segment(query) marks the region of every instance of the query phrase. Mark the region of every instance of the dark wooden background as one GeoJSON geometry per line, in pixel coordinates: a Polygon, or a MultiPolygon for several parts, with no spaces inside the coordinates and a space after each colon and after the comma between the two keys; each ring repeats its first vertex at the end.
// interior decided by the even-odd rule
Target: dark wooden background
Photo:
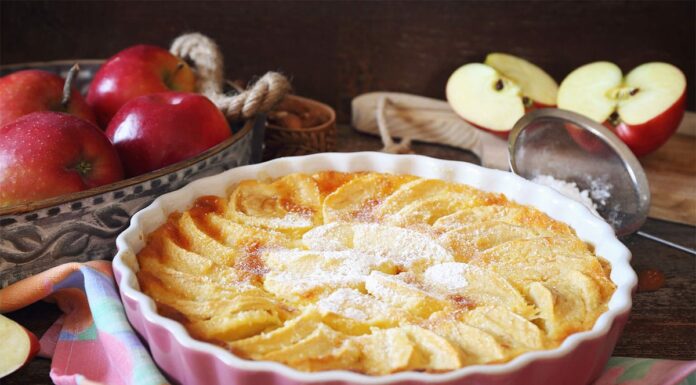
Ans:
{"type": "Polygon", "coordinates": [[[198,30],[217,40],[226,56],[226,72],[229,78],[248,79],[267,70],[279,70],[291,76],[297,93],[322,100],[337,107],[341,123],[349,120],[351,98],[361,93],[376,90],[394,90],[444,98],[444,85],[450,73],[464,63],[482,60],[488,51],[502,51],[522,56],[538,64],[559,81],[575,67],[595,60],[611,60],[627,71],[641,63],[658,60],[672,63],[686,73],[689,84],[689,109],[694,110],[696,1],[548,1],[386,2],[284,1],[230,2],[210,1],[86,2],[70,1],[0,2],[0,64],[72,58],[105,58],[137,42],[166,46],[179,33],[198,30]]]}

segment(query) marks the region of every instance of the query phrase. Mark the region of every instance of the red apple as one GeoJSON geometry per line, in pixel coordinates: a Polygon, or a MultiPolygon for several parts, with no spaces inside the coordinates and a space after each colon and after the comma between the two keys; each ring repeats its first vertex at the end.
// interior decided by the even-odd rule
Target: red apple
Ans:
{"type": "Polygon", "coordinates": [[[15,72],[0,78],[0,127],[32,112],[47,111],[66,112],[96,124],[94,114],[81,95],[75,88],[70,86],[73,76],[77,74],[77,66],[70,72],[67,83],[71,92],[64,99],[64,88],[67,82],[56,74],[39,70],[27,70],[15,72]]]}
{"type": "Polygon", "coordinates": [[[555,106],[558,86],[555,81],[539,67],[523,59],[507,54],[493,53],[488,55],[484,63],[470,63],[459,68],[449,78],[446,88],[447,100],[455,112],[472,125],[506,138],[516,122],[530,109],[555,106]]]}
{"type": "Polygon", "coordinates": [[[36,336],[14,321],[2,315],[0,315],[0,346],[0,378],[8,375],[22,367],[27,363],[38,353],[40,346],[36,336]]]}
{"type": "Polygon", "coordinates": [[[686,94],[686,80],[684,74],[677,68],[667,63],[653,62],[640,65],[624,76],[620,68],[611,62],[594,62],[578,68],[572,72],[563,80],[558,93],[558,107],[582,114],[610,128],[638,156],[646,155],[663,145],[677,129],[684,114],[686,94]]]}
{"type": "Polygon", "coordinates": [[[172,90],[176,91],[193,92],[195,87],[195,78],[193,73],[186,63],[166,50],[159,47],[147,45],[138,45],[126,49],[118,53],[101,66],[90,85],[87,97],[87,101],[92,107],[101,126],[106,127],[111,119],[125,103],[136,97],[148,94],[164,92],[172,90]]]}
{"type": "Polygon", "coordinates": [[[125,104],[112,119],[106,131],[107,136],[114,144],[123,162],[126,175],[130,177],[142,174],[192,157],[221,142],[233,134],[224,116],[208,98],[199,94],[178,92],[166,92],[138,97],[125,104]]]}
{"type": "Polygon", "coordinates": [[[122,168],[116,151],[103,132],[95,125],[72,115],[54,112],[36,112],[24,116],[0,128],[0,197],[0,206],[39,200],[51,197],[83,190],[114,182],[123,178],[122,168]]]}

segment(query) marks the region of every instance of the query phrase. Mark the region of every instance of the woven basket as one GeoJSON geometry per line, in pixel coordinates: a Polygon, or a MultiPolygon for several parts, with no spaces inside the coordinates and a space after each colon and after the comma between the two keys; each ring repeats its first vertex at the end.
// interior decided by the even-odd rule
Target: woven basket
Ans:
{"type": "Polygon", "coordinates": [[[336,128],[336,118],[335,111],[327,105],[314,100],[293,95],[287,95],[276,109],[292,112],[298,114],[309,113],[321,118],[322,123],[312,127],[293,129],[273,124],[269,122],[266,129],[264,159],[268,159],[286,156],[303,155],[321,152],[335,151],[337,133],[336,128]]]}

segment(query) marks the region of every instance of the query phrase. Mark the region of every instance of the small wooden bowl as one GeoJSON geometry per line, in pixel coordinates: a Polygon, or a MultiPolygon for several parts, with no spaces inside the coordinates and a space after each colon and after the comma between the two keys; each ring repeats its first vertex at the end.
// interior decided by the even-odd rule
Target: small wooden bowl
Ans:
{"type": "Polygon", "coordinates": [[[266,129],[264,159],[308,154],[333,151],[336,145],[336,115],[334,109],[323,103],[310,99],[293,95],[287,95],[274,111],[287,111],[299,116],[308,115],[316,119],[316,123],[309,127],[291,128],[281,126],[272,122],[268,123],[266,129]]]}
{"type": "MultiPolygon", "coordinates": [[[[115,237],[128,226],[131,215],[150,204],[159,195],[176,190],[201,177],[213,175],[234,167],[260,161],[265,116],[260,116],[255,119],[244,122],[230,122],[234,135],[195,157],[152,172],[93,189],[24,204],[0,208],[0,288],[13,282],[66,262],[81,262],[97,259],[112,259],[116,252],[115,237]]],[[[79,62],[82,69],[77,80],[78,89],[84,92],[96,71],[103,61],[99,60],[78,60],[20,64],[0,67],[0,76],[23,69],[40,69],[64,75],[75,62],[79,62]]]]}

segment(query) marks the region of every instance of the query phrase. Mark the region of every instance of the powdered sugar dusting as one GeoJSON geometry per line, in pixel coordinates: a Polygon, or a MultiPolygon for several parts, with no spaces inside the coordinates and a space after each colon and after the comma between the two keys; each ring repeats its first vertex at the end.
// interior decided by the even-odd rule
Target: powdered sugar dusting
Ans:
{"type": "Polygon", "coordinates": [[[303,242],[308,248],[318,250],[354,250],[391,261],[395,264],[406,268],[410,268],[421,263],[437,263],[453,261],[453,256],[430,236],[415,230],[404,228],[373,223],[332,223],[316,228],[303,235],[303,242]]]}
{"type": "Polygon", "coordinates": [[[371,272],[387,262],[385,258],[352,250],[330,251],[289,250],[278,249],[271,251],[265,255],[266,264],[271,267],[271,271],[265,276],[265,285],[282,291],[286,291],[297,294],[304,293],[322,288],[351,287],[360,287],[371,272]]]}
{"type": "Polygon", "coordinates": [[[613,186],[612,184],[606,181],[594,179],[595,180],[591,180],[590,187],[590,195],[593,201],[598,203],[603,206],[606,205],[607,199],[611,198],[611,190],[613,186]]]}
{"type": "Polygon", "coordinates": [[[386,312],[386,306],[382,303],[367,295],[363,294],[356,290],[352,289],[340,289],[335,291],[329,296],[322,299],[316,304],[322,313],[332,313],[356,320],[366,321],[378,314],[379,311],[386,312]]]}
{"type": "Polygon", "coordinates": [[[469,265],[462,263],[444,263],[429,267],[424,274],[424,280],[427,285],[435,288],[442,289],[453,294],[457,293],[460,290],[466,288],[469,284],[465,277],[466,269],[467,271],[469,265]]]}
{"type": "MultiPolygon", "coordinates": [[[[548,175],[537,175],[532,181],[552,188],[565,196],[582,204],[595,214],[595,215],[600,216],[597,210],[597,206],[590,196],[590,190],[580,190],[576,183],[557,179],[548,175]]],[[[598,196],[604,196],[604,200],[610,196],[609,191],[605,190],[604,191],[600,190],[599,185],[597,185],[597,191],[594,193],[598,196]]]]}

